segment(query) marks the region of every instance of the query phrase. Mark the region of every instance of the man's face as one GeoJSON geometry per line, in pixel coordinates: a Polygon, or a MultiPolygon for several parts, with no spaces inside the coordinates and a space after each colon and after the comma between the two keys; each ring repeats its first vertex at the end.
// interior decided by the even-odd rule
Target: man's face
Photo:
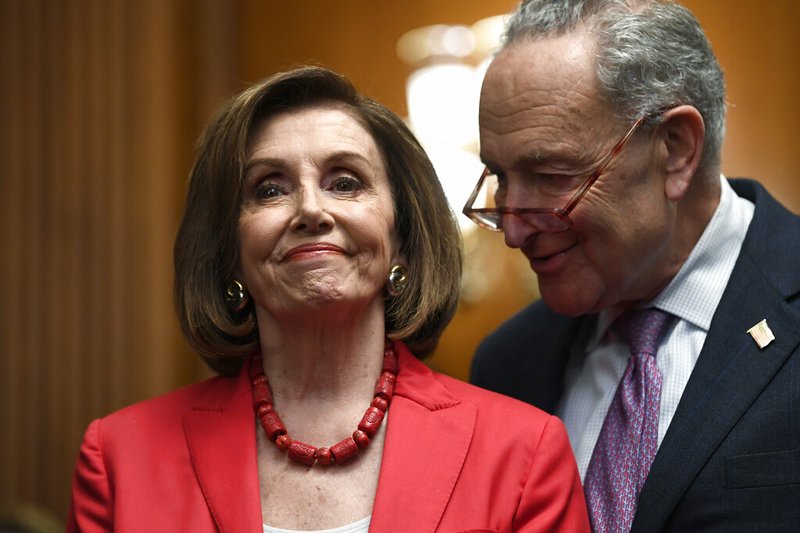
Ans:
{"type": "MultiPolygon", "coordinates": [[[[503,220],[506,245],[523,251],[537,275],[543,300],[556,312],[574,316],[598,311],[611,306],[652,299],[665,286],[681,265],[670,258],[676,218],[676,206],[666,198],[664,177],[665,147],[652,132],[641,131],[633,136],[571,214],[573,227],[560,233],[540,232],[514,215],[506,215],[503,220]]],[[[556,38],[515,44],[500,52],[488,70],[481,94],[480,117],[481,156],[488,167],[505,181],[506,207],[544,207],[534,184],[548,180],[571,180],[577,182],[591,173],[631,125],[614,116],[599,94],[594,70],[595,42],[579,33],[556,38]]]]}

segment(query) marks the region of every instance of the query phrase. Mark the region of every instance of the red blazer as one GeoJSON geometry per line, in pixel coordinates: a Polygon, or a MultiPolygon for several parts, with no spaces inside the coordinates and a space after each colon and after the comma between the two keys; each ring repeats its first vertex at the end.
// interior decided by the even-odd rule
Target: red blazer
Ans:
{"type": "MultiPolygon", "coordinates": [[[[589,532],[582,487],[564,428],[558,419],[517,401],[433,372],[403,347],[399,346],[399,372],[389,417],[379,480],[370,527],[370,532],[540,531],[589,532]]],[[[91,423],[83,440],[73,482],[72,502],[67,531],[192,531],[262,532],[254,414],[246,369],[236,378],[216,377],[134,405],[91,423]]]]}

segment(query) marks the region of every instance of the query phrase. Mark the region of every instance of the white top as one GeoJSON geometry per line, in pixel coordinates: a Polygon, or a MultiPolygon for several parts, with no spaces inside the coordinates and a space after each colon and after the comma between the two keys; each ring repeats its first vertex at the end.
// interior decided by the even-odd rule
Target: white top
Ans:
{"type": "Polygon", "coordinates": [[[365,518],[347,525],[331,529],[319,530],[315,530],[311,532],[303,530],[290,530],[271,527],[267,525],[263,524],[263,532],[266,533],[367,533],[368,531],[371,519],[371,515],[365,518]]]}
{"type": "MultiPolygon", "coordinates": [[[[662,442],[704,343],[713,315],[726,287],[754,212],[754,204],[736,195],[722,175],[720,202],[712,218],[691,253],[673,280],[647,307],[656,307],[678,317],[664,336],[658,351],[657,364],[663,378],[658,429],[658,444],[662,442]]],[[[565,379],[566,393],[557,411],[565,423],[582,480],[585,475],[593,450],[618,384],[624,373],[630,353],[626,343],[607,328],[622,311],[612,308],[601,312],[592,331],[583,332],[589,340],[584,345],[578,342],[568,366],[565,379]]]]}

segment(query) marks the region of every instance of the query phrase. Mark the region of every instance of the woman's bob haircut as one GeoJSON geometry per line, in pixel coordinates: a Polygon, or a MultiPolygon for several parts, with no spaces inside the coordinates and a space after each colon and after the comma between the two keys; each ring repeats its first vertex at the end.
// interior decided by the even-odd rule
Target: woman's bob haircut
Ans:
{"type": "Polygon", "coordinates": [[[287,111],[311,107],[334,107],[350,114],[371,134],[381,153],[391,186],[397,235],[407,262],[408,286],[396,297],[386,295],[385,324],[388,337],[403,341],[418,358],[428,355],[435,347],[444,328],[451,319],[458,303],[461,272],[461,250],[460,233],[432,164],[416,139],[401,119],[384,106],[358,93],[345,77],[321,67],[303,67],[273,75],[232,98],[208,126],[200,140],[189,182],[186,202],[174,248],[175,278],[175,303],[182,330],[189,343],[212,370],[222,375],[236,375],[244,358],[259,351],[259,337],[252,303],[236,314],[226,304],[225,293],[239,265],[238,221],[240,214],[247,141],[255,126],[266,119],[287,111]]]}

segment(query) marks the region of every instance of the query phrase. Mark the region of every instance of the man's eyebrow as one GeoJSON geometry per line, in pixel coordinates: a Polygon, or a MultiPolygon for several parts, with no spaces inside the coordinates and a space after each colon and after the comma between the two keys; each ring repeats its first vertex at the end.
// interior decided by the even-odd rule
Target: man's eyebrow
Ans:
{"type": "MultiPolygon", "coordinates": [[[[538,151],[537,152],[524,154],[517,157],[512,161],[512,168],[520,166],[525,166],[536,163],[541,163],[549,158],[548,154],[538,151]]],[[[487,167],[494,169],[500,167],[493,161],[485,157],[481,156],[481,162],[487,167]]],[[[563,155],[558,157],[558,159],[564,159],[563,155]]]]}

